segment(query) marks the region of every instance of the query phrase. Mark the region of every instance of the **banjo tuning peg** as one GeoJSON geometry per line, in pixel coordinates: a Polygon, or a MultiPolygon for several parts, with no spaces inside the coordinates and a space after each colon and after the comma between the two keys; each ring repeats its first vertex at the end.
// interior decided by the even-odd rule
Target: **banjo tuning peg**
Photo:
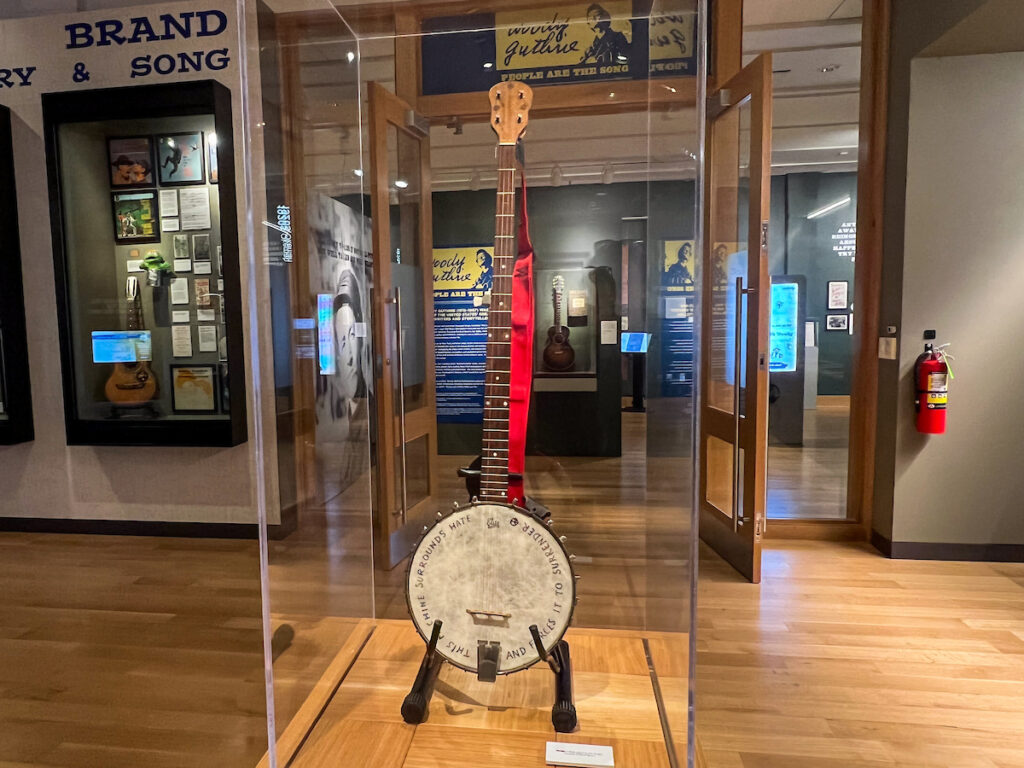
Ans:
{"type": "Polygon", "coordinates": [[[574,561],[578,558],[577,557],[576,555],[571,553],[571,554],[568,555],[570,561],[574,561]]]}
{"type": "Polygon", "coordinates": [[[425,525],[422,529],[422,533],[426,534],[425,533],[429,530],[429,527],[425,525]]]}
{"type": "Polygon", "coordinates": [[[562,535],[563,536],[559,536],[559,541],[564,544],[566,540],[566,536],[562,535]]]}
{"type": "Polygon", "coordinates": [[[458,510],[460,505],[459,506],[459,502],[453,500],[452,505],[452,509],[454,510],[458,510]]]}
{"type": "Polygon", "coordinates": [[[554,522],[553,519],[549,519],[545,521],[545,525],[549,527],[552,527],[554,522]]]}
{"type": "Polygon", "coordinates": [[[439,520],[443,518],[443,513],[440,511],[438,511],[436,517],[439,520]]]}

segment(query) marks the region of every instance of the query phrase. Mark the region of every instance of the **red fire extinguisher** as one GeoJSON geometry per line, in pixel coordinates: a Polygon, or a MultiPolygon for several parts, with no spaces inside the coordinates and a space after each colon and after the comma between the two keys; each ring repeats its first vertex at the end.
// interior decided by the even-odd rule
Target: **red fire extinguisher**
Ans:
{"type": "Polygon", "coordinates": [[[916,359],[914,370],[916,427],[919,432],[929,434],[944,434],[946,427],[946,413],[948,393],[948,381],[952,376],[944,349],[945,344],[934,350],[933,344],[925,344],[924,352],[916,359]]]}

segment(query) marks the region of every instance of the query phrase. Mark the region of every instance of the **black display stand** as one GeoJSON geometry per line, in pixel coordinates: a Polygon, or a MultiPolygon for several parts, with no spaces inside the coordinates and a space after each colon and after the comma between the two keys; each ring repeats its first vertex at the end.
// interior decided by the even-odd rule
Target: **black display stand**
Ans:
{"type": "Polygon", "coordinates": [[[596,311],[596,375],[587,377],[594,387],[589,391],[541,391],[535,386],[532,394],[526,445],[527,455],[588,456],[621,456],[621,410],[622,376],[620,347],[617,338],[615,344],[600,344],[600,325],[603,320],[618,323],[617,284],[612,267],[604,266],[614,258],[621,260],[621,244],[617,241],[600,241],[596,249],[598,265],[590,270],[596,311]]]}
{"type": "Polygon", "coordinates": [[[794,283],[798,285],[798,309],[797,330],[798,334],[796,370],[789,372],[773,371],[769,373],[769,441],[774,444],[797,446],[803,445],[805,360],[804,325],[806,318],[806,278],[801,275],[784,275],[771,277],[772,284],[794,283]]]}
{"type": "Polygon", "coordinates": [[[0,444],[6,445],[30,441],[34,438],[21,265],[17,202],[16,198],[10,111],[0,106],[0,399],[3,403],[4,414],[0,416],[0,444]]]}
{"type": "Polygon", "coordinates": [[[624,407],[622,411],[629,412],[635,412],[642,413],[646,412],[645,403],[645,385],[646,353],[631,352],[625,353],[631,361],[632,375],[632,405],[628,407],[624,407]]]}
{"type": "Polygon", "coordinates": [[[244,351],[239,267],[231,93],[226,87],[213,81],[188,82],[45,94],[42,98],[60,340],[67,439],[71,445],[150,445],[233,446],[247,441],[247,430],[244,351]],[[227,355],[232,371],[228,381],[227,418],[86,418],[80,413],[76,392],[76,365],[86,365],[92,361],[75,361],[73,340],[80,329],[74,328],[71,306],[73,286],[69,284],[68,248],[62,188],[62,163],[74,163],[74,157],[61,157],[58,129],[67,123],[170,118],[211,115],[218,140],[217,149],[219,176],[214,195],[219,210],[223,271],[223,310],[227,355]]]}

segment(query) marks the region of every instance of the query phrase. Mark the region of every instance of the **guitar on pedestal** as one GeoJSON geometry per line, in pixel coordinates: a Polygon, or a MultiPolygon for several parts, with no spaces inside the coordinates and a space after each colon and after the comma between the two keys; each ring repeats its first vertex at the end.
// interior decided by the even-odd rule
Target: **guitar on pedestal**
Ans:
{"type": "Polygon", "coordinates": [[[561,275],[557,275],[553,280],[552,290],[553,324],[547,331],[547,340],[542,357],[545,369],[555,372],[566,372],[572,370],[575,360],[575,352],[569,342],[570,331],[568,327],[562,325],[561,316],[562,299],[565,291],[565,281],[561,275]]]}
{"type": "Polygon", "coordinates": [[[406,576],[406,601],[415,628],[428,645],[417,678],[401,709],[404,721],[415,724],[424,722],[436,678],[445,662],[492,683],[499,676],[522,671],[541,661],[548,663],[556,678],[552,722],[557,732],[572,732],[578,721],[573,700],[569,648],[564,636],[570,624],[576,600],[576,583],[571,556],[548,522],[524,508],[520,499],[509,500],[509,419],[511,367],[513,270],[517,255],[516,216],[516,146],[526,127],[533,94],[529,86],[518,82],[503,82],[490,89],[491,123],[498,136],[498,171],[492,289],[488,314],[481,458],[478,495],[464,508],[456,504],[426,529],[411,555],[406,576]]]}

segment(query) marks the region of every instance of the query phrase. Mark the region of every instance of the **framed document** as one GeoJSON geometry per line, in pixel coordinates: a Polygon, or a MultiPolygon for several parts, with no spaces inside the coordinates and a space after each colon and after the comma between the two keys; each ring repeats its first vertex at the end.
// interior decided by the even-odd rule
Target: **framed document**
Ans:
{"type": "Polygon", "coordinates": [[[217,389],[215,366],[206,365],[171,365],[172,410],[176,413],[216,413],[217,389]]]}
{"type": "Polygon", "coordinates": [[[828,281],[827,310],[842,310],[848,308],[848,293],[849,285],[848,281],[828,281]]]}

